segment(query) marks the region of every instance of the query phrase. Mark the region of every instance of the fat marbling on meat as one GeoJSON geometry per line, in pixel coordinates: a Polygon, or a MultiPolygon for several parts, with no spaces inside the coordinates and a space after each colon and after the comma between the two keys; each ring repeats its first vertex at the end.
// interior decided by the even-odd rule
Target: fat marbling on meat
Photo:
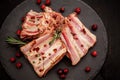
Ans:
{"type": "Polygon", "coordinates": [[[26,15],[25,20],[22,25],[22,28],[20,36],[21,39],[33,39],[38,38],[38,37],[43,35],[46,34],[52,33],[54,29],[57,29],[55,28],[60,27],[64,20],[64,17],[59,13],[54,11],[49,7],[45,7],[44,11],[46,12],[41,12],[39,13],[32,10],[29,11],[26,15]]]}
{"type": "Polygon", "coordinates": [[[64,57],[66,53],[66,47],[63,42],[59,39],[56,39],[51,45],[49,44],[53,37],[54,36],[50,34],[46,34],[46,35],[39,37],[39,38],[34,40],[30,42],[24,46],[23,46],[20,48],[22,52],[28,60],[32,65],[34,69],[34,71],[39,75],[37,76],[41,77],[45,76],[48,71],[64,57]]]}
{"type": "Polygon", "coordinates": [[[64,27],[62,31],[61,38],[62,40],[65,44],[67,48],[68,53],[67,56],[71,59],[72,63],[72,65],[76,65],[80,60],[84,55],[85,57],[85,55],[88,51],[90,47],[91,47],[95,44],[96,40],[96,36],[89,31],[78,18],[76,15],[76,13],[73,13],[71,14],[67,17],[65,19],[65,23],[64,27]]]}

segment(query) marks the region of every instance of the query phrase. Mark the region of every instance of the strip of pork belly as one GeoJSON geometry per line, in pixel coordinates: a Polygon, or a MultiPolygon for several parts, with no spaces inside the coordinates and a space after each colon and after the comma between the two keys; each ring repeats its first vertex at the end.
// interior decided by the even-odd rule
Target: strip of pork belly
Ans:
{"type": "Polygon", "coordinates": [[[42,38],[41,37],[35,40],[34,40],[26,45],[22,47],[21,46],[21,50],[28,60],[32,65],[34,69],[34,70],[40,77],[45,76],[46,73],[56,64],[63,58],[66,53],[66,48],[63,42],[59,39],[55,41],[54,42],[52,45],[49,45],[49,42],[52,40],[53,36],[49,35],[50,36],[46,36],[42,38]]]}
{"type": "MultiPolygon", "coordinates": [[[[44,66],[44,70],[40,72],[40,71],[42,67],[37,67],[37,71],[39,71],[39,72],[38,76],[39,75],[45,76],[48,71],[56,64],[65,56],[66,52],[66,47],[65,46],[62,42],[62,41],[58,39],[58,40],[55,41],[50,48],[45,51],[43,56],[44,58],[43,64],[44,66]]],[[[39,66],[43,65],[41,64],[39,65],[37,66],[39,66]]]]}
{"type": "Polygon", "coordinates": [[[64,27],[62,33],[61,38],[66,45],[67,47],[68,52],[67,56],[71,59],[72,63],[72,65],[76,65],[80,60],[88,51],[88,49],[94,45],[96,41],[96,36],[91,33],[87,28],[85,28],[78,18],[76,19],[80,22],[79,23],[75,22],[75,18],[73,22],[72,20],[73,18],[71,20],[71,16],[74,17],[77,17],[73,14],[72,14],[67,18],[65,18],[66,23],[65,28],[64,27]],[[78,25],[82,25],[83,26],[81,30],[78,25]]]}
{"type": "Polygon", "coordinates": [[[70,24],[77,28],[79,31],[78,31],[80,35],[81,33],[82,39],[86,40],[85,41],[85,43],[86,41],[89,47],[90,47],[94,45],[96,41],[96,36],[89,31],[85,26],[78,18],[76,14],[77,13],[72,13],[74,14],[70,14],[68,17],[70,24]]]}
{"type": "Polygon", "coordinates": [[[72,39],[70,39],[72,36],[72,34],[70,34],[69,29],[68,27],[65,27],[62,32],[61,37],[61,38],[66,45],[67,47],[67,51],[68,49],[69,54],[68,54],[72,62],[72,65],[75,65],[79,62],[80,58],[80,57],[77,50],[76,51],[75,44],[74,46],[75,40],[74,42],[72,37],[72,39]],[[68,30],[68,31],[67,32],[67,30],[68,30]]]}
{"type": "Polygon", "coordinates": [[[34,47],[40,44],[47,39],[47,38],[52,36],[52,34],[46,34],[46,35],[39,37],[39,38],[32,41],[28,44],[27,44],[23,47],[21,47],[21,51],[25,53],[31,49],[33,48],[31,47],[34,47]]]}
{"type": "Polygon", "coordinates": [[[63,22],[64,18],[61,14],[54,11],[50,8],[49,7],[45,7],[45,12],[41,12],[39,13],[32,10],[30,10],[27,14],[24,22],[22,26],[22,30],[20,36],[20,38],[24,39],[31,38],[29,39],[33,38],[36,38],[42,35],[44,35],[48,33],[52,33],[54,29],[60,26],[61,26],[61,25],[63,22]]]}
{"type": "Polygon", "coordinates": [[[45,12],[38,13],[34,11],[31,10],[31,11],[27,13],[25,20],[22,26],[22,30],[20,36],[20,38],[24,39],[24,38],[28,39],[26,38],[30,39],[28,38],[40,37],[38,36],[43,35],[47,33],[48,31],[49,33],[52,32],[53,28],[54,27],[52,27],[47,23],[53,21],[50,19],[46,20],[45,15],[48,17],[49,17],[51,16],[47,13],[43,13],[45,12]]]}

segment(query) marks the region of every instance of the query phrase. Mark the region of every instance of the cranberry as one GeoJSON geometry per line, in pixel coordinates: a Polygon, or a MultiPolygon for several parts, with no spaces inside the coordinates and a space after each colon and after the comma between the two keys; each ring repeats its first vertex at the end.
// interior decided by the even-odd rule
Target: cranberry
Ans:
{"type": "Polygon", "coordinates": [[[41,0],[38,0],[36,1],[38,5],[41,3],[41,0]]]}
{"type": "Polygon", "coordinates": [[[66,77],[66,75],[65,74],[61,74],[60,77],[61,79],[65,79],[66,77]]]}
{"type": "Polygon", "coordinates": [[[20,35],[21,31],[19,28],[16,33],[18,35],[20,35]]]}
{"type": "Polygon", "coordinates": [[[94,51],[90,54],[94,57],[98,56],[97,55],[97,51],[94,51]]]}
{"type": "Polygon", "coordinates": [[[21,62],[17,62],[16,64],[16,68],[20,69],[22,67],[22,63],[21,62]]]}
{"type": "Polygon", "coordinates": [[[85,69],[86,72],[90,72],[91,70],[91,69],[88,65],[85,69]]]}
{"type": "Polygon", "coordinates": [[[63,72],[66,74],[70,71],[69,70],[68,68],[64,68],[63,72]]]}
{"type": "Polygon", "coordinates": [[[21,57],[21,54],[19,53],[14,54],[17,56],[15,57],[19,57],[17,58],[21,57]]]}
{"type": "Polygon", "coordinates": [[[11,57],[10,59],[10,63],[11,61],[12,63],[16,61],[17,60],[13,57],[11,57]]]}
{"type": "Polygon", "coordinates": [[[51,1],[50,0],[46,0],[45,3],[45,5],[49,6],[51,3],[51,1]]]}
{"type": "Polygon", "coordinates": [[[22,17],[21,21],[24,22],[25,21],[25,17],[22,17]]]}
{"type": "Polygon", "coordinates": [[[95,31],[96,31],[98,26],[96,25],[98,24],[93,24],[92,26],[92,30],[95,31]]]}
{"type": "Polygon", "coordinates": [[[41,6],[42,11],[43,9],[44,11],[45,6],[46,7],[43,3],[41,6]]]}
{"type": "Polygon", "coordinates": [[[62,14],[65,10],[65,8],[63,7],[62,8],[61,6],[60,11],[62,14]]]}
{"type": "Polygon", "coordinates": [[[63,72],[63,70],[62,69],[58,69],[57,72],[58,74],[62,74],[63,72]]]}
{"type": "Polygon", "coordinates": [[[80,8],[75,8],[74,12],[75,11],[78,15],[81,11],[81,9],[80,8]]]}

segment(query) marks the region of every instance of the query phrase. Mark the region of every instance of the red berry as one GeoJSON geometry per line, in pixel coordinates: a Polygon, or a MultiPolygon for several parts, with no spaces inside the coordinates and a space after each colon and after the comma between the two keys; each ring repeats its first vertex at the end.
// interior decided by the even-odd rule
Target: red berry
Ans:
{"type": "Polygon", "coordinates": [[[98,24],[93,24],[92,26],[92,30],[95,31],[96,31],[98,26],[96,25],[98,24]]]}
{"type": "Polygon", "coordinates": [[[70,71],[68,70],[70,69],[66,68],[62,71],[66,74],[70,71]]]}
{"type": "Polygon", "coordinates": [[[46,7],[43,3],[41,6],[42,11],[43,9],[44,11],[45,6],[46,7]]]}
{"type": "Polygon", "coordinates": [[[85,69],[86,72],[90,72],[91,70],[91,69],[88,65],[85,69]]]}
{"type": "Polygon", "coordinates": [[[37,4],[40,4],[41,2],[41,0],[37,0],[37,4]]]}
{"type": "Polygon", "coordinates": [[[49,6],[51,3],[51,1],[50,0],[46,0],[45,3],[45,5],[49,6]]]}
{"type": "Polygon", "coordinates": [[[16,68],[20,69],[22,67],[22,63],[21,62],[17,62],[16,64],[16,68]]]}
{"type": "Polygon", "coordinates": [[[21,21],[24,22],[25,21],[25,17],[22,17],[21,21]]]}
{"type": "Polygon", "coordinates": [[[20,53],[16,53],[16,57],[19,57],[17,58],[21,57],[21,54],[20,53]]]}
{"type": "Polygon", "coordinates": [[[97,55],[97,51],[94,51],[90,54],[94,57],[98,56],[97,55]]]}
{"type": "Polygon", "coordinates": [[[11,61],[12,63],[16,61],[17,60],[13,57],[11,57],[10,59],[10,63],[11,61]]]}
{"type": "Polygon", "coordinates": [[[78,15],[81,11],[81,9],[80,8],[75,8],[74,12],[75,11],[78,15]]]}
{"type": "Polygon", "coordinates": [[[63,72],[63,70],[62,69],[58,69],[57,72],[58,74],[62,74],[63,72]]]}
{"type": "Polygon", "coordinates": [[[65,8],[63,7],[62,8],[61,6],[60,11],[62,14],[65,10],[65,8]]]}
{"type": "Polygon", "coordinates": [[[19,28],[16,33],[18,35],[20,35],[21,31],[19,28]]]}
{"type": "Polygon", "coordinates": [[[66,77],[66,75],[65,74],[61,74],[60,77],[61,79],[65,79],[66,77]]]}

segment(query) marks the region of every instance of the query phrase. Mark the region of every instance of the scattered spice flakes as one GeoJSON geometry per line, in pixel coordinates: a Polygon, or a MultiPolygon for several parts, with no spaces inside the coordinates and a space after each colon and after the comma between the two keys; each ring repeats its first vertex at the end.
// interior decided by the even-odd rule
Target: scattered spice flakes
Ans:
{"type": "Polygon", "coordinates": [[[78,38],[76,37],[72,37],[76,40],[78,40],[78,38]]]}
{"type": "Polygon", "coordinates": [[[36,44],[36,40],[35,42],[34,40],[31,46],[34,46],[36,44]]]}
{"type": "Polygon", "coordinates": [[[44,44],[44,47],[47,47],[47,44],[44,44]]]}
{"type": "Polygon", "coordinates": [[[39,61],[41,61],[41,58],[39,58],[39,61]]]}
{"type": "Polygon", "coordinates": [[[33,61],[33,65],[35,62],[36,61],[33,61]]]}
{"type": "Polygon", "coordinates": [[[39,16],[37,17],[38,19],[43,18],[43,16],[39,16]]]}
{"type": "Polygon", "coordinates": [[[57,16],[55,13],[52,17],[56,20],[57,16]]]}
{"type": "Polygon", "coordinates": [[[38,46],[37,48],[33,48],[33,52],[34,51],[38,52],[40,48],[38,46]]]}
{"type": "Polygon", "coordinates": [[[57,49],[53,49],[54,53],[58,52],[57,51],[57,49]]]}
{"type": "Polygon", "coordinates": [[[43,61],[46,57],[47,56],[42,56],[43,61]]]}
{"type": "Polygon", "coordinates": [[[38,54],[36,54],[35,57],[38,57],[38,54]]]}
{"type": "Polygon", "coordinates": [[[41,51],[41,55],[44,55],[43,51],[42,53],[41,51]]]}
{"type": "Polygon", "coordinates": [[[45,71],[44,70],[44,69],[40,69],[39,72],[45,71]]]}
{"type": "Polygon", "coordinates": [[[84,47],[83,43],[82,45],[81,43],[81,47],[84,47]]]}
{"type": "Polygon", "coordinates": [[[35,16],[32,16],[31,19],[35,19],[35,16]]]}
{"type": "Polygon", "coordinates": [[[46,20],[46,23],[49,24],[49,22],[50,21],[46,20]]]}
{"type": "Polygon", "coordinates": [[[76,34],[77,33],[72,33],[71,31],[71,33],[74,37],[76,34]]]}
{"type": "Polygon", "coordinates": [[[86,33],[86,31],[83,27],[82,31],[85,35],[86,33]]]}
{"type": "Polygon", "coordinates": [[[51,53],[47,54],[50,56],[51,56],[51,53]]]}

